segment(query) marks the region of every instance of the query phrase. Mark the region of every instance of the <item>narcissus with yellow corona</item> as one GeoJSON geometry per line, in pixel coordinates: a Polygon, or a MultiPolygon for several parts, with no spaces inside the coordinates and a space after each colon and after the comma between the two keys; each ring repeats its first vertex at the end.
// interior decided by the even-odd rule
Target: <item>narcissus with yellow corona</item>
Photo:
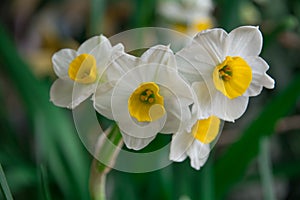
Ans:
{"type": "Polygon", "coordinates": [[[102,73],[107,64],[112,58],[116,52],[123,52],[123,46],[119,44],[113,47],[105,36],[101,35],[99,36],[94,36],[83,43],[76,51],[72,49],[63,49],[55,53],[52,58],[53,68],[56,74],[59,78],[53,84],[50,91],[50,99],[56,106],[65,107],[72,109],[88,98],[94,91],[100,77],[105,77],[102,73]]]}
{"type": "Polygon", "coordinates": [[[107,84],[100,83],[93,97],[95,109],[101,114],[116,121],[122,134],[124,142],[128,148],[137,150],[141,149],[150,143],[155,137],[157,133],[173,133],[179,130],[190,117],[189,107],[193,102],[191,88],[179,75],[177,70],[177,66],[174,54],[168,46],[158,45],[149,49],[139,58],[127,54],[123,54],[113,61],[111,65],[107,68],[107,77],[111,86],[110,90],[107,84]]]}
{"type": "Polygon", "coordinates": [[[263,86],[270,89],[274,87],[274,81],[266,72],[269,68],[268,64],[259,56],[263,43],[262,35],[258,27],[250,26],[243,26],[233,30],[228,35],[224,30],[219,28],[207,30],[199,33],[194,37],[193,41],[176,54],[177,60],[182,68],[178,69],[189,80],[198,97],[199,109],[202,110],[202,117],[207,117],[214,115],[226,121],[233,121],[241,116],[245,111],[248,104],[248,100],[250,96],[256,96],[261,93],[263,86]]]}

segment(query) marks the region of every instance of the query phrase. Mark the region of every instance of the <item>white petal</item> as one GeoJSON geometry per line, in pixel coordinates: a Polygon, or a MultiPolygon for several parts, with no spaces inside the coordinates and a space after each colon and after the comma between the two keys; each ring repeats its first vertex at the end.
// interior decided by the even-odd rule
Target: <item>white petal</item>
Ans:
{"type": "Polygon", "coordinates": [[[214,115],[226,121],[234,122],[234,120],[239,118],[246,110],[248,103],[249,98],[244,96],[241,96],[234,99],[230,99],[223,95],[221,92],[217,91],[213,97],[212,108],[212,115],[214,115]]]}
{"type": "Polygon", "coordinates": [[[157,63],[166,66],[175,67],[176,69],[176,62],[174,54],[171,49],[167,46],[162,45],[158,45],[153,47],[152,47],[145,52],[141,57],[141,60],[145,63],[157,63]]]}
{"type": "Polygon", "coordinates": [[[50,101],[51,101],[57,106],[62,107],[66,107],[70,108],[72,104],[72,96],[73,86],[73,82],[70,80],[57,79],[52,85],[50,91],[50,101]]]}
{"type": "Polygon", "coordinates": [[[111,49],[112,48],[110,43],[108,39],[105,36],[101,35],[99,36],[95,36],[87,40],[83,43],[80,46],[77,51],[79,53],[77,54],[89,53],[93,51],[98,45],[104,46],[111,49]]]}
{"type": "Polygon", "coordinates": [[[192,90],[190,86],[181,78],[176,70],[172,68],[168,67],[160,67],[157,71],[155,75],[155,82],[164,87],[175,96],[175,98],[179,100],[182,104],[183,105],[189,105],[193,103],[193,99],[192,90]]]}
{"type": "Polygon", "coordinates": [[[114,58],[115,53],[124,52],[124,48],[123,44],[119,43],[118,44],[112,47],[112,56],[113,60],[114,58]]]}
{"type": "Polygon", "coordinates": [[[71,49],[62,49],[54,54],[52,58],[53,68],[57,76],[61,78],[66,78],[68,77],[68,73],[69,65],[71,62],[77,55],[76,51],[75,51],[71,49]]]}
{"type": "Polygon", "coordinates": [[[252,70],[252,81],[248,89],[244,95],[247,96],[255,96],[261,93],[262,87],[265,87],[270,89],[274,88],[274,84],[275,84],[274,80],[268,75],[267,76],[266,72],[269,68],[268,64],[260,57],[246,57],[245,59],[247,63],[251,66],[252,70]]]}
{"type": "Polygon", "coordinates": [[[102,115],[109,119],[112,119],[113,121],[113,117],[111,105],[111,101],[114,84],[115,83],[109,82],[105,83],[100,85],[101,84],[99,84],[92,98],[94,105],[95,110],[102,115]]]}
{"type": "Polygon", "coordinates": [[[193,90],[192,89],[193,95],[194,103],[191,108],[191,117],[187,124],[186,125],[186,130],[189,132],[191,132],[192,128],[197,121],[197,120],[202,119],[209,117],[209,114],[207,117],[203,117],[203,114],[201,114],[200,105],[199,107],[198,98],[196,92],[193,90]]]}
{"type": "Polygon", "coordinates": [[[125,53],[116,52],[118,53],[114,53],[113,59],[110,62],[107,68],[107,70],[106,72],[108,80],[114,81],[118,81],[122,76],[132,69],[136,67],[138,67],[139,59],[139,58],[133,56],[125,53]]]}
{"type": "Polygon", "coordinates": [[[191,44],[188,45],[180,51],[177,54],[182,57],[189,61],[194,66],[198,69],[202,69],[199,71],[204,71],[209,70],[210,66],[215,66],[223,61],[224,57],[223,48],[225,39],[227,35],[227,34],[223,29],[215,28],[216,29],[211,29],[204,31],[201,32],[197,34],[191,44]]]}
{"type": "Polygon", "coordinates": [[[122,131],[121,132],[122,136],[125,144],[128,149],[140,150],[141,149],[147,146],[155,137],[155,136],[147,138],[138,138],[131,136],[127,134],[122,131]]]}
{"type": "Polygon", "coordinates": [[[92,95],[95,92],[97,84],[84,84],[76,83],[75,81],[72,96],[72,109],[79,105],[82,102],[92,95]]]}
{"type": "Polygon", "coordinates": [[[210,148],[209,144],[204,144],[199,141],[195,139],[194,140],[194,141],[188,150],[187,153],[190,158],[191,162],[191,166],[197,170],[199,170],[206,162],[208,158],[210,152],[210,148]]]}
{"type": "Polygon", "coordinates": [[[256,96],[260,94],[263,88],[263,86],[259,84],[255,84],[255,82],[259,82],[262,80],[258,79],[255,79],[258,77],[254,77],[253,76],[252,81],[249,87],[243,95],[244,96],[256,96]]]}
{"type": "Polygon", "coordinates": [[[50,101],[52,101],[56,106],[65,107],[72,109],[79,105],[79,104],[85,100],[92,94],[94,87],[95,86],[91,85],[77,84],[70,80],[57,79],[53,84],[51,87],[50,92],[50,101]]]}
{"type": "Polygon", "coordinates": [[[194,138],[191,133],[188,133],[184,131],[185,132],[179,132],[173,135],[172,138],[170,152],[169,159],[173,161],[180,162],[182,162],[187,156],[186,152],[187,152],[194,140],[194,138]]]}
{"type": "Polygon", "coordinates": [[[195,82],[192,87],[197,95],[198,99],[200,114],[200,118],[206,118],[212,115],[214,115],[226,121],[233,121],[241,116],[245,111],[247,107],[248,103],[248,97],[244,96],[241,96],[234,99],[230,99],[225,96],[220,92],[215,89],[213,81],[209,78],[205,78],[205,82],[195,82]]]}
{"type": "Polygon", "coordinates": [[[106,39],[102,39],[101,38],[101,42],[95,46],[94,45],[93,49],[89,52],[88,53],[94,56],[96,60],[98,70],[101,72],[105,71],[112,58],[112,52],[117,53],[116,51],[119,50],[123,51],[122,50],[122,48],[115,48],[114,51],[108,39],[107,40],[103,35],[102,37],[106,39]]]}
{"type": "Polygon", "coordinates": [[[192,92],[191,88],[178,74],[173,68],[164,67],[159,70],[156,81],[160,86],[160,94],[164,97],[165,107],[167,114],[167,120],[163,130],[160,131],[163,133],[171,133],[176,132],[183,126],[186,121],[191,118],[191,114],[189,109],[189,105],[191,105],[194,101],[192,92]]]}
{"type": "MultiPolygon", "coordinates": [[[[199,32],[195,38],[195,40],[198,44],[199,45],[203,46],[203,50],[204,49],[207,51],[206,55],[197,55],[204,59],[204,56],[208,56],[211,60],[211,62],[206,62],[209,64],[211,63],[218,64],[223,61],[224,57],[224,54],[223,49],[225,40],[227,36],[227,33],[222,29],[217,28],[213,29],[207,30],[205,31],[199,32]]],[[[197,52],[198,54],[201,52],[197,52]]]]}
{"type": "Polygon", "coordinates": [[[191,118],[191,112],[188,106],[184,105],[181,105],[179,101],[173,100],[165,99],[165,107],[167,114],[167,119],[163,128],[160,132],[163,133],[173,133],[177,132],[182,129],[189,124],[189,122],[191,118]]]}
{"type": "Polygon", "coordinates": [[[214,86],[212,82],[209,86],[207,83],[209,82],[201,81],[203,82],[196,82],[192,84],[192,87],[197,97],[198,103],[196,104],[195,105],[199,111],[199,118],[206,118],[212,115],[212,99],[216,91],[214,88],[214,86]]]}
{"type": "Polygon", "coordinates": [[[270,75],[264,74],[264,76],[262,78],[262,82],[261,82],[264,86],[265,87],[269,89],[273,89],[275,87],[275,83],[274,79],[269,76],[270,75]]]}
{"type": "MultiPolygon", "coordinates": [[[[178,68],[178,70],[180,74],[187,82],[191,83],[202,80],[202,76],[200,71],[198,71],[198,69],[190,63],[190,61],[183,57],[180,56],[182,55],[178,55],[176,54],[175,56],[178,68]]],[[[205,68],[208,69],[210,72],[212,67],[208,66],[210,67],[205,68]]]]}
{"type": "Polygon", "coordinates": [[[260,54],[262,47],[262,35],[258,28],[259,27],[249,26],[243,26],[238,28],[237,28],[230,32],[227,37],[225,43],[225,52],[226,56],[238,56],[242,57],[251,56],[256,56],[260,54]]]}
{"type": "Polygon", "coordinates": [[[252,73],[262,75],[269,69],[269,65],[260,57],[256,56],[250,56],[252,57],[247,57],[243,58],[248,64],[251,68],[252,69],[252,73]]]}

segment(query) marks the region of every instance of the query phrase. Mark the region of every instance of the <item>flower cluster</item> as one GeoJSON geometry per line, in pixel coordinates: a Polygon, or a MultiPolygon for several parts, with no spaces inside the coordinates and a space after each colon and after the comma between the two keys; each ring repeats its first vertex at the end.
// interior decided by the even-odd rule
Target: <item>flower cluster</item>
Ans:
{"type": "Polygon", "coordinates": [[[181,162],[189,155],[191,162],[191,166],[196,169],[200,169],[206,161],[212,146],[216,141],[220,133],[223,122],[228,121],[232,122],[240,117],[245,112],[249,97],[259,95],[263,87],[274,88],[274,80],[266,74],[269,66],[259,55],[262,48],[262,36],[257,26],[242,26],[228,33],[221,29],[211,29],[198,33],[189,44],[176,53],[171,50],[170,46],[158,45],[151,47],[140,56],[136,57],[125,52],[122,43],[112,46],[107,38],[103,36],[96,36],[83,43],[78,50],[64,49],[54,54],[52,59],[54,70],[60,79],[55,81],[51,88],[50,94],[51,100],[55,105],[72,109],[91,96],[95,110],[100,114],[116,122],[119,128],[126,146],[131,149],[139,150],[145,147],[155,138],[158,133],[173,134],[171,143],[170,160],[181,162]],[[72,90],[76,83],[76,93],[72,90]]]}
{"type": "Polygon", "coordinates": [[[180,0],[176,1],[168,0],[158,0],[158,6],[157,10],[162,19],[161,18],[162,23],[166,20],[165,24],[169,25],[173,29],[184,33],[190,35],[194,35],[198,32],[205,30],[214,26],[214,19],[212,14],[214,7],[212,0],[180,0]]]}

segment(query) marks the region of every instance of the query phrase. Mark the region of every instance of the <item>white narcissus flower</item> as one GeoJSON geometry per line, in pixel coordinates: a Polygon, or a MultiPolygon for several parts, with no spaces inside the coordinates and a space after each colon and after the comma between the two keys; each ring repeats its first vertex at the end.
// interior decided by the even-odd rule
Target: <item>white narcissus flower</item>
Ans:
{"type": "Polygon", "coordinates": [[[211,144],[216,141],[218,137],[221,130],[222,124],[221,120],[215,116],[211,116],[206,119],[202,119],[194,120],[191,130],[185,129],[174,134],[172,138],[170,153],[170,160],[178,162],[182,162],[188,155],[190,158],[190,162],[192,167],[198,170],[204,165],[208,158],[212,146],[211,144]]]}
{"type": "Polygon", "coordinates": [[[189,106],[193,103],[191,87],[179,76],[176,63],[175,56],[168,46],[158,45],[149,49],[139,58],[125,54],[112,61],[111,65],[107,69],[107,77],[110,82],[103,84],[100,83],[93,97],[95,109],[101,114],[116,121],[119,127],[125,143],[128,148],[137,150],[141,149],[151,142],[155,137],[157,133],[173,133],[178,131],[181,127],[183,122],[190,118],[189,106]]]}
{"type": "Polygon", "coordinates": [[[174,29],[185,33],[189,35],[194,35],[198,32],[213,27],[214,21],[212,14],[213,8],[213,2],[210,0],[185,0],[177,1],[161,0],[158,5],[158,11],[160,15],[168,20],[174,24],[174,29]]]}
{"type": "Polygon", "coordinates": [[[194,21],[198,19],[202,19],[205,17],[211,16],[211,12],[213,9],[213,4],[211,0],[183,0],[180,2],[164,0],[161,0],[158,5],[159,5],[158,12],[163,16],[169,19],[172,19],[176,21],[186,22],[190,22],[194,21]]]}
{"type": "Polygon", "coordinates": [[[274,88],[274,81],[266,72],[269,68],[268,64],[259,56],[261,51],[263,42],[262,35],[258,28],[253,26],[243,26],[233,30],[228,34],[222,29],[217,28],[204,31],[197,34],[191,43],[176,54],[177,62],[181,63],[179,71],[191,81],[193,88],[197,94],[202,117],[207,117],[213,115],[227,121],[233,121],[241,116],[247,108],[248,100],[250,96],[257,96],[261,92],[263,87],[270,88],[274,88]]]}
{"type": "Polygon", "coordinates": [[[59,78],[53,84],[50,91],[50,100],[57,106],[73,109],[90,96],[94,91],[100,76],[103,77],[102,73],[107,64],[115,52],[122,52],[124,47],[120,44],[112,47],[108,39],[104,35],[94,36],[83,43],[76,51],[72,49],[63,49],[57,52],[53,55],[52,60],[54,71],[59,78]],[[76,84],[76,92],[73,92],[74,84],[76,84]]]}

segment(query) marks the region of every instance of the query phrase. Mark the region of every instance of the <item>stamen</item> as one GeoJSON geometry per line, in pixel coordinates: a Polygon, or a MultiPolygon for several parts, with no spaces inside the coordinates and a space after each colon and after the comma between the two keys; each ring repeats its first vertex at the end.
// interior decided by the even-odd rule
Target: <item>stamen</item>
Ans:
{"type": "Polygon", "coordinates": [[[224,81],[228,81],[230,80],[232,76],[232,72],[230,67],[227,65],[224,66],[224,67],[219,70],[219,78],[220,78],[224,81]]]}
{"type": "Polygon", "coordinates": [[[145,103],[153,103],[155,101],[155,97],[153,91],[149,89],[146,89],[146,90],[142,92],[140,96],[140,100],[145,103]]]}
{"type": "Polygon", "coordinates": [[[165,114],[163,98],[159,93],[159,87],[153,82],[146,82],[144,83],[143,83],[133,92],[128,100],[128,108],[130,115],[138,120],[138,121],[143,122],[148,122],[153,121],[160,118],[165,114]]]}
{"type": "Polygon", "coordinates": [[[248,88],[251,82],[252,78],[252,72],[251,68],[247,63],[245,60],[240,57],[233,57],[227,56],[223,62],[217,66],[215,68],[213,74],[213,81],[216,88],[218,90],[224,94],[226,96],[231,99],[241,96],[248,88]]]}
{"type": "Polygon", "coordinates": [[[152,104],[154,102],[154,98],[150,98],[149,97],[148,102],[152,104]]]}

